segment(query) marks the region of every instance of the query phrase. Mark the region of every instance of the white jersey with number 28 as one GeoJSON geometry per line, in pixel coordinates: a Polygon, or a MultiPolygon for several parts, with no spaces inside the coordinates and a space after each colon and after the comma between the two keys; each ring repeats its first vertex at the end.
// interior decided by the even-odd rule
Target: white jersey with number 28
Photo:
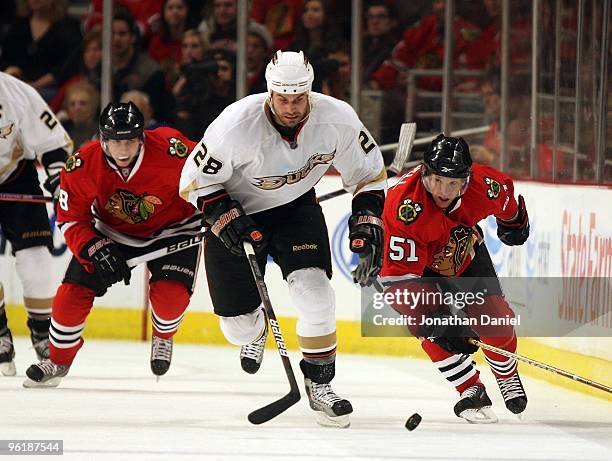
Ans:
{"type": "Polygon", "coordinates": [[[299,131],[295,142],[284,139],[272,124],[265,109],[267,92],[246,97],[228,106],[208,128],[203,138],[190,155],[183,169],[180,184],[181,196],[197,206],[197,199],[225,188],[231,197],[239,202],[248,214],[273,208],[288,203],[302,195],[312,188],[332,165],[340,173],[344,188],[350,192],[386,189],[386,178],[382,156],[379,148],[352,108],[344,102],[319,93],[311,93],[312,107],[309,117],[299,131]]]}

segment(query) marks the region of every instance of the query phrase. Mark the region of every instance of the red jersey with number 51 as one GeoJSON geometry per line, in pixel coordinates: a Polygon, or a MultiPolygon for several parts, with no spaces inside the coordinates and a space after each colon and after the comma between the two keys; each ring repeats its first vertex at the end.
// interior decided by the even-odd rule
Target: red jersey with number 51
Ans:
{"type": "Polygon", "coordinates": [[[142,248],[159,239],[179,235],[192,235],[198,232],[201,226],[201,216],[195,208],[178,195],[178,186],[183,164],[196,144],[174,129],[164,127],[145,131],[144,148],[126,178],[119,168],[106,157],[99,141],[90,143],[68,158],[61,176],[61,188],[57,214],[57,222],[72,253],[77,257],[85,244],[96,236],[102,234],[119,243],[142,248]]]}
{"type": "Polygon", "coordinates": [[[381,276],[384,281],[398,281],[410,277],[421,276],[426,267],[441,275],[451,277],[460,275],[470,263],[474,255],[474,243],[482,241],[482,237],[475,227],[477,223],[490,215],[506,220],[511,220],[516,214],[518,209],[512,180],[509,176],[493,168],[479,164],[473,164],[471,177],[465,192],[449,211],[438,207],[424,185],[422,179],[422,164],[407,172],[393,187],[388,190],[383,216],[385,231],[385,254],[381,276]]]}

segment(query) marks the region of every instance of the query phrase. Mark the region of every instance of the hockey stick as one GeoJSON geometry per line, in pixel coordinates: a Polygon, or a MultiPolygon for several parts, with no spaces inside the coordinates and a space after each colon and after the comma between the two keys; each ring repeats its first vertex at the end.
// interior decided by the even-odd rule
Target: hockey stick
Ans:
{"type": "Polygon", "coordinates": [[[537,367],[565,377],[608,393],[612,393],[612,388],[603,384],[594,381],[546,364],[502,349],[471,338],[469,342],[484,349],[495,352],[506,357],[512,358],[537,367]]]}
{"type": "Polygon", "coordinates": [[[264,423],[279,415],[298,402],[301,396],[291,364],[287,350],[281,330],[272,307],[265,282],[256,258],[255,252],[250,242],[244,241],[243,246],[259,293],[267,315],[270,326],[272,332],[290,385],[290,389],[289,393],[277,400],[267,405],[252,412],[248,415],[248,419],[251,423],[256,425],[264,423]]]}
{"type": "Polygon", "coordinates": [[[140,264],[148,262],[152,260],[160,258],[167,255],[181,251],[199,244],[204,240],[204,231],[180,241],[173,243],[167,246],[150,252],[127,260],[126,262],[129,267],[134,267],[140,264]]]}
{"type": "Polygon", "coordinates": [[[50,203],[54,200],[52,197],[43,195],[19,194],[15,193],[0,193],[0,201],[22,202],[37,203],[50,203]]]}
{"type": "MultiPolygon", "coordinates": [[[[392,177],[403,171],[408,166],[408,167],[417,165],[420,161],[411,162],[407,166],[406,163],[414,143],[416,132],[416,123],[404,123],[401,127],[397,151],[392,163],[387,170],[388,177],[392,177]]],[[[322,202],[336,197],[348,193],[345,189],[340,189],[317,197],[318,202],[322,202]]]]}

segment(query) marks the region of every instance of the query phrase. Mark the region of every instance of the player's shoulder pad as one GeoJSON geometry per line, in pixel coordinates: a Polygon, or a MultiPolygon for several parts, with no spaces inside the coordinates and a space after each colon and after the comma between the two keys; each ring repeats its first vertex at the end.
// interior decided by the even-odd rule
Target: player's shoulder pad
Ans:
{"type": "Polygon", "coordinates": [[[145,150],[148,144],[154,146],[153,152],[161,151],[173,158],[180,159],[185,159],[191,151],[195,143],[189,139],[178,130],[168,127],[160,127],[153,130],[145,130],[145,150]]]}
{"type": "Polygon", "coordinates": [[[359,128],[363,125],[353,108],[346,102],[324,94],[313,92],[311,95],[313,108],[311,115],[315,123],[350,125],[359,128]]]}
{"type": "Polygon", "coordinates": [[[508,191],[508,188],[513,188],[513,183],[511,178],[504,173],[492,167],[485,165],[475,163],[472,167],[472,171],[471,186],[475,187],[485,195],[489,200],[495,200],[499,198],[503,191],[508,191]]]}
{"type": "Polygon", "coordinates": [[[67,173],[72,173],[78,170],[86,169],[86,165],[89,166],[97,160],[101,159],[100,156],[104,155],[99,141],[94,140],[86,143],[67,157],[64,167],[64,171],[67,173]]]}

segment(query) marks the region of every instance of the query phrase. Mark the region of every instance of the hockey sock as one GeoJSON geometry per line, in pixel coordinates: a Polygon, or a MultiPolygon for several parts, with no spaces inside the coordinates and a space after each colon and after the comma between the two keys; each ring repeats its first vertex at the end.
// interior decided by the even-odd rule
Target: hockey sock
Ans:
{"type": "Polygon", "coordinates": [[[160,280],[150,283],[150,298],[152,306],[152,321],[153,333],[157,336],[164,339],[169,339],[176,333],[183,318],[190,299],[189,293],[183,284],[177,281],[167,280],[160,280]]]}
{"type": "Polygon", "coordinates": [[[424,350],[441,373],[446,380],[461,394],[463,391],[479,382],[479,371],[475,368],[475,363],[469,355],[452,354],[442,348],[437,344],[424,339],[421,344],[424,350]]]}

